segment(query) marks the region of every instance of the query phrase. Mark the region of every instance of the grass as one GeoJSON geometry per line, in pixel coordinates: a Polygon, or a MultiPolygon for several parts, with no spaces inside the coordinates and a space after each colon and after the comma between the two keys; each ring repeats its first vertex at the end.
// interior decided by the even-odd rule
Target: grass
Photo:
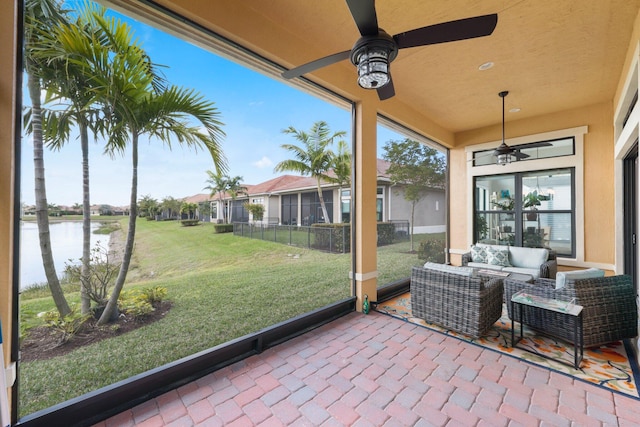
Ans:
{"type": "MultiPolygon", "coordinates": [[[[164,319],[126,334],[84,347],[57,358],[20,364],[20,417],[230,340],[326,305],[350,295],[350,254],[333,254],[291,247],[276,243],[215,233],[211,224],[183,228],[179,222],[138,221],[135,256],[125,289],[162,286],[168,289],[167,297],[175,305],[164,319]]],[[[415,254],[408,254],[409,242],[379,248],[379,284],[388,283],[409,275],[410,267],[422,263],[415,254]]],[[[40,324],[36,313],[54,308],[50,297],[36,291],[25,291],[20,298],[21,323],[25,326],[40,324]]],[[[70,290],[67,296],[71,303],[79,300],[77,290],[70,290]]],[[[122,228],[126,231],[126,221],[121,221],[122,228]]]]}

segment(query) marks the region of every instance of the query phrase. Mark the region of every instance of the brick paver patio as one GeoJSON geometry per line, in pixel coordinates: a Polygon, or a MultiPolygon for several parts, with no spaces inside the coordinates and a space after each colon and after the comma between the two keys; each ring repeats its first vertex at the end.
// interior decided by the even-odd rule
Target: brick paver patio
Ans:
{"type": "Polygon", "coordinates": [[[102,422],[96,426],[253,426],[545,426],[640,426],[640,401],[607,391],[601,388],[429,330],[373,311],[368,315],[353,313],[315,330],[165,394],[102,422]]]}

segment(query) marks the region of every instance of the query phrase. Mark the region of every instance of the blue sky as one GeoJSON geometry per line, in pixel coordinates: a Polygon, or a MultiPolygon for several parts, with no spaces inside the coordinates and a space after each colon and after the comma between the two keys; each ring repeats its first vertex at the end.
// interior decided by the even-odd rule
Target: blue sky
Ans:
{"type": "MultiPolygon", "coordinates": [[[[197,90],[206,98],[215,102],[226,134],[222,147],[229,163],[229,175],[242,177],[245,184],[257,184],[277,176],[273,171],[275,165],[290,156],[280,145],[297,142],[292,136],[283,134],[282,130],[290,126],[300,130],[307,130],[317,121],[322,120],[328,123],[332,131],[347,131],[346,141],[351,142],[350,122],[351,113],[291,87],[284,83],[262,75],[140,22],[124,17],[154,62],[167,66],[163,71],[169,83],[197,90]]],[[[143,140],[140,145],[138,196],[149,195],[159,200],[167,196],[180,198],[204,192],[207,177],[206,170],[213,170],[213,165],[208,153],[173,144],[171,151],[159,142],[143,140]]],[[[91,202],[95,204],[128,205],[130,192],[131,166],[129,151],[113,159],[102,154],[104,143],[94,140],[90,145],[91,202]]],[[[59,205],[71,205],[82,202],[80,142],[72,138],[59,152],[45,151],[45,166],[48,202],[59,205]]],[[[24,136],[22,147],[21,184],[21,200],[29,205],[34,203],[33,177],[33,148],[30,136],[24,136]]],[[[379,126],[378,148],[389,140],[404,137],[379,126]]],[[[378,157],[383,156],[379,148],[378,157]]]]}

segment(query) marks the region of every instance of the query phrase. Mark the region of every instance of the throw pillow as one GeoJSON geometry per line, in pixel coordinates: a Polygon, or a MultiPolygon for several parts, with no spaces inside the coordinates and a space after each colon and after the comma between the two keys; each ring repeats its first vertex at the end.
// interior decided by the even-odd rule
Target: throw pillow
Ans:
{"type": "Polygon", "coordinates": [[[486,251],[486,247],[478,246],[473,245],[475,246],[471,246],[471,257],[473,262],[486,264],[488,263],[488,259],[486,251]]]}
{"type": "Polygon", "coordinates": [[[486,249],[488,264],[501,266],[506,267],[511,266],[509,259],[509,250],[498,249],[491,247],[487,247],[486,249]]]}
{"type": "Polygon", "coordinates": [[[556,275],[556,289],[560,289],[564,288],[568,280],[573,280],[591,278],[597,278],[606,276],[604,270],[599,269],[595,268],[588,268],[590,269],[572,271],[558,272],[556,275]]]}

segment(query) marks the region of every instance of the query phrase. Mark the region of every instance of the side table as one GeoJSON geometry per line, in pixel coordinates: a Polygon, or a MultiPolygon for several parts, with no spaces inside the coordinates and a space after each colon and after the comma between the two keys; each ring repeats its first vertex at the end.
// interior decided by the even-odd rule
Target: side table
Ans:
{"type": "MultiPolygon", "coordinates": [[[[534,316],[536,310],[547,311],[553,311],[569,317],[572,321],[573,325],[572,332],[573,333],[572,340],[574,344],[574,362],[573,367],[578,369],[583,358],[584,352],[584,346],[582,320],[582,316],[583,306],[575,304],[574,300],[568,301],[564,301],[531,294],[523,290],[513,294],[510,303],[514,319],[512,320],[511,331],[511,335],[512,347],[517,347],[518,342],[523,338],[523,310],[532,310],[534,316]],[[515,338],[515,322],[520,323],[520,336],[515,338]]],[[[552,357],[534,352],[535,354],[548,359],[553,359],[552,357]]],[[[563,361],[559,360],[560,363],[566,363],[563,361]]],[[[523,348],[524,350],[529,351],[529,349],[523,348]]]]}

